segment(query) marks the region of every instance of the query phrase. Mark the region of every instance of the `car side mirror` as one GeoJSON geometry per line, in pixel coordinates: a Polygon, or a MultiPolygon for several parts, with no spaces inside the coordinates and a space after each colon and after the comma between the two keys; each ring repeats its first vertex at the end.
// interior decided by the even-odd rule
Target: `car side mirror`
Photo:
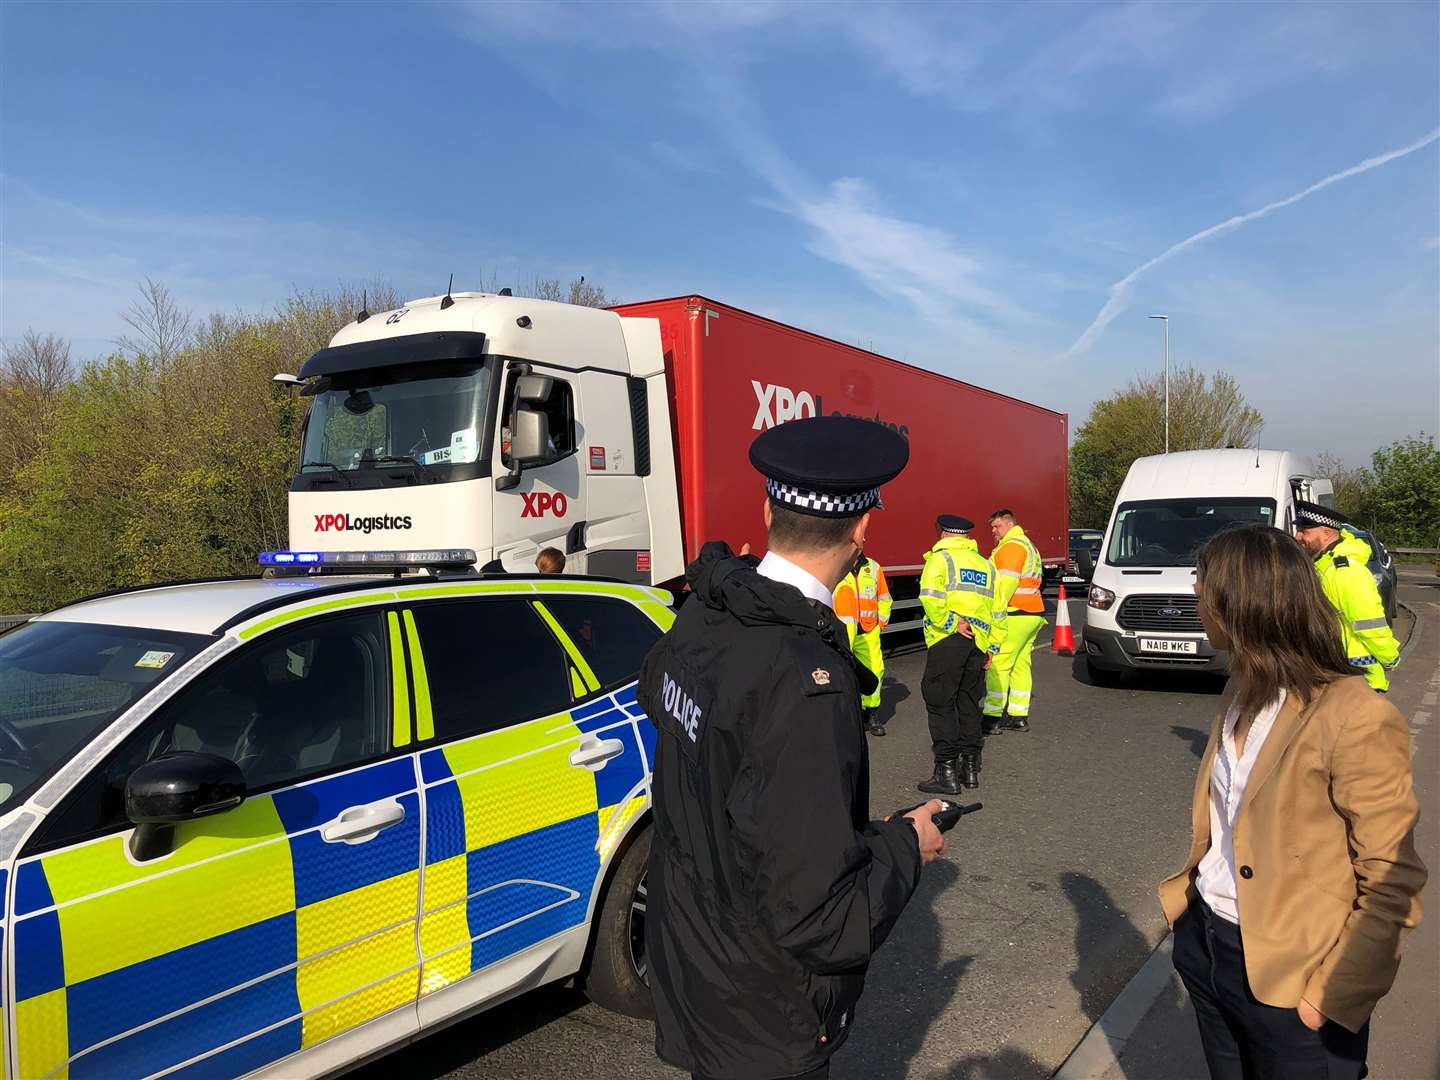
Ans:
{"type": "Polygon", "coordinates": [[[126,778],[125,803],[127,818],[137,826],[130,840],[130,852],[137,861],[146,861],[169,853],[173,848],[173,825],[223,812],[240,805],[247,795],[243,773],[234,761],[219,755],[194,752],[180,752],[161,757],[138,767],[126,778]]]}

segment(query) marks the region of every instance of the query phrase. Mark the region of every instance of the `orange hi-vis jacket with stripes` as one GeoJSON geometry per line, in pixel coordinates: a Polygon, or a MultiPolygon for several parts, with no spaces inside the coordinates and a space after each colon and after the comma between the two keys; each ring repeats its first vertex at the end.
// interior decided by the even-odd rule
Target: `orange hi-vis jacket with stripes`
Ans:
{"type": "Polygon", "coordinates": [[[996,606],[997,611],[1011,610],[1030,614],[1043,615],[1045,610],[1041,593],[1043,566],[1039,552],[1017,524],[1009,530],[996,546],[990,558],[997,572],[996,606]]]}
{"type": "Polygon", "coordinates": [[[887,625],[893,602],[883,570],[874,559],[867,558],[858,573],[847,575],[837,587],[834,597],[834,610],[837,617],[855,632],[867,633],[887,625]]]}

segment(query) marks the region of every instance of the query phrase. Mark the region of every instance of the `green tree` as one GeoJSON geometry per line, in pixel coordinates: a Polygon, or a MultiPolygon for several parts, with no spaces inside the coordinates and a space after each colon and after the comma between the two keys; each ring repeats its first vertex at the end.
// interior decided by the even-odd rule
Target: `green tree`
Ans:
{"type": "MultiPolygon", "coordinates": [[[[1123,391],[1096,403],[1073,441],[1070,454],[1070,524],[1075,527],[1104,528],[1123,479],[1135,458],[1164,452],[1164,374],[1139,374],[1123,391]]],[[[1170,382],[1170,451],[1253,446],[1263,425],[1262,415],[1246,402],[1235,379],[1223,372],[1209,376],[1190,367],[1172,372],[1170,382]]]]}
{"type": "Polygon", "coordinates": [[[1370,522],[1365,522],[1387,546],[1434,548],[1440,541],[1440,452],[1433,437],[1422,432],[1399,440],[1373,452],[1371,471],[1373,479],[1369,494],[1370,522]]]}

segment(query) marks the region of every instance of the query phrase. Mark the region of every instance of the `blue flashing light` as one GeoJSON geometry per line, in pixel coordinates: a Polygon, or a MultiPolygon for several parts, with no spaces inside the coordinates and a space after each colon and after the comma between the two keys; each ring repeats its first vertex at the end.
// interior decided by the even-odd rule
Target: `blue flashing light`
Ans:
{"type": "Polygon", "coordinates": [[[312,565],[319,564],[324,561],[322,553],[314,552],[274,551],[260,553],[258,560],[261,565],[312,565]]]}

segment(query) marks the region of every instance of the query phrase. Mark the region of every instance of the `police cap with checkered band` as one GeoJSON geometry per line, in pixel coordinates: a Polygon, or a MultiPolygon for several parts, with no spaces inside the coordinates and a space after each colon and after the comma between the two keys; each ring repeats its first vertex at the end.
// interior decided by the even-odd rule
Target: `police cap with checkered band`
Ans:
{"type": "Polygon", "coordinates": [[[852,417],[824,416],[790,421],[763,432],[752,442],[749,453],[752,465],[766,478],[767,493],[774,504],[804,515],[834,518],[858,516],[880,504],[879,487],[898,476],[910,458],[908,441],[897,432],[877,422],[852,417]]]}
{"type": "Polygon", "coordinates": [[[1318,527],[1328,527],[1338,531],[1345,527],[1345,523],[1334,510],[1313,502],[1297,500],[1295,504],[1294,524],[1297,529],[1306,529],[1318,527]]]}

